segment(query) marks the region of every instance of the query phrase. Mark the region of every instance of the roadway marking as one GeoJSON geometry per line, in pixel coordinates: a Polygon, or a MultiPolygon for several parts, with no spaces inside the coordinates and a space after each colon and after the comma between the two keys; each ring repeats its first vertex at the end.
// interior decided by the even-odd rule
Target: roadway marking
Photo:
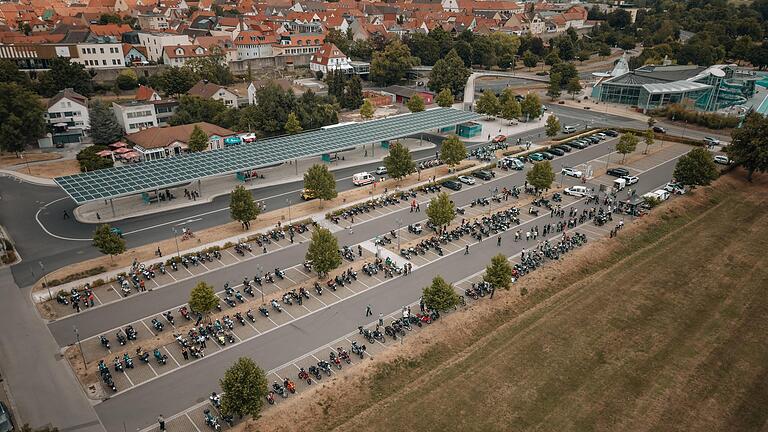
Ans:
{"type": "Polygon", "coordinates": [[[184,413],[184,414],[189,421],[193,426],[197,432],[201,432],[197,425],[195,423],[191,418],[188,413],[184,413]]]}
{"type": "Polygon", "coordinates": [[[168,349],[167,346],[163,346],[164,350],[168,353],[169,357],[176,363],[177,367],[181,367],[181,365],[175,358],[168,349]]]}
{"type": "Polygon", "coordinates": [[[60,198],[43,205],[35,214],[35,219],[43,231],[52,237],[64,240],[73,241],[92,241],[92,239],[75,238],[60,236],[49,231],[42,223],[39,218],[39,216],[42,210],[47,209],[48,206],[62,200],[70,198],[66,196],[61,198],[60,198]]]}
{"type": "Polygon", "coordinates": [[[134,385],[133,381],[131,380],[127,373],[127,367],[124,367],[123,372],[123,373],[130,384],[132,388],[134,385]]]}

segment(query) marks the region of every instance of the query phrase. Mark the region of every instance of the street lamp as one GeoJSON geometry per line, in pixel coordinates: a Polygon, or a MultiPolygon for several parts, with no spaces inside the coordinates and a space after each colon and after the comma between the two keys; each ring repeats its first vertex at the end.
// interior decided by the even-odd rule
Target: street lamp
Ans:
{"type": "Polygon", "coordinates": [[[288,213],[289,221],[289,225],[292,225],[291,210],[292,200],[288,198],[286,198],[286,202],[288,206],[288,213]]]}
{"type": "Polygon", "coordinates": [[[75,334],[77,343],[80,351],[84,369],[87,369],[87,363],[82,348],[78,330],[76,326],[73,326],[73,330],[75,334]]]}
{"type": "Polygon", "coordinates": [[[608,150],[609,150],[606,161],[606,172],[607,170],[609,165],[611,153],[612,153],[613,149],[609,148],[608,150]]]}
{"type": "Polygon", "coordinates": [[[53,300],[52,293],[49,285],[47,279],[47,275],[45,272],[44,263],[43,265],[42,261],[38,261],[38,263],[40,267],[43,274],[44,282],[45,285],[48,291],[49,296],[50,300],[53,300]]]}
{"type": "Polygon", "coordinates": [[[175,243],[177,252],[177,258],[180,258],[180,255],[178,242],[177,233],[178,233],[176,227],[173,227],[172,230],[174,234],[175,243]]]}
{"type": "Polygon", "coordinates": [[[400,230],[402,226],[403,223],[401,218],[397,218],[395,221],[397,225],[397,250],[399,254],[401,244],[400,241],[400,230]]]}

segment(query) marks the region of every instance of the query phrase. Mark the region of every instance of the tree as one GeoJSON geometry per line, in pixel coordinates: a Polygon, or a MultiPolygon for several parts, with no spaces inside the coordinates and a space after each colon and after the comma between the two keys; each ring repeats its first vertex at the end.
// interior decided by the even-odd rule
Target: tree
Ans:
{"type": "Polygon", "coordinates": [[[559,99],[561,92],[561,75],[558,73],[551,73],[549,82],[548,86],[547,95],[553,100],[559,99]]]}
{"type": "Polygon", "coordinates": [[[624,134],[623,134],[619,141],[616,145],[616,151],[624,156],[622,158],[622,163],[624,162],[626,155],[635,151],[636,147],[638,143],[638,139],[633,133],[629,132],[624,134]]]}
{"type": "Polygon", "coordinates": [[[548,137],[552,137],[557,135],[561,129],[561,125],[559,119],[554,115],[550,115],[546,122],[545,130],[548,137]]]}
{"type": "Polygon", "coordinates": [[[646,147],[643,153],[647,155],[649,147],[654,144],[654,140],[655,136],[653,130],[649,128],[645,132],[644,137],[644,141],[646,145],[646,147]]]}
{"type": "Polygon", "coordinates": [[[123,132],[122,128],[116,119],[113,110],[106,104],[99,100],[92,102],[89,115],[91,136],[94,144],[106,145],[114,143],[120,140],[123,136],[123,132]]]}
{"type": "Polygon", "coordinates": [[[191,291],[188,303],[192,311],[199,313],[206,316],[219,304],[220,299],[216,295],[212,286],[201,280],[191,291]]]}
{"type": "Polygon", "coordinates": [[[455,307],[460,304],[461,299],[454,289],[452,285],[448,283],[440,276],[435,276],[432,281],[432,284],[424,288],[423,289],[422,298],[425,306],[431,310],[444,311],[455,307]]]}
{"type": "Polygon", "coordinates": [[[415,93],[406,103],[406,107],[412,112],[421,112],[425,110],[425,106],[423,98],[419,95],[415,93]]]}
{"type": "Polygon", "coordinates": [[[476,104],[476,112],[480,114],[484,114],[490,117],[498,115],[501,109],[499,101],[495,94],[489,90],[485,90],[477,101],[476,104]]]}
{"type": "Polygon", "coordinates": [[[718,178],[719,172],[709,151],[701,147],[696,147],[685,155],[681,156],[677,162],[673,175],[676,181],[684,185],[692,187],[709,185],[712,181],[718,178]]]}
{"type": "Polygon", "coordinates": [[[102,253],[110,256],[110,260],[112,260],[114,255],[118,255],[126,251],[126,245],[125,241],[119,233],[113,232],[111,226],[107,224],[101,224],[94,232],[92,241],[94,246],[102,253]]]}
{"type": "Polygon", "coordinates": [[[15,83],[27,89],[32,90],[31,86],[31,82],[27,74],[19,70],[17,65],[13,61],[2,59],[4,60],[0,60],[0,83],[15,83]]]}
{"type": "Polygon", "coordinates": [[[84,66],[78,63],[73,63],[68,59],[58,57],[50,60],[49,65],[50,69],[46,72],[41,73],[38,78],[38,90],[43,97],[52,97],[65,88],[71,88],[76,92],[87,97],[93,95],[93,87],[91,74],[86,70],[84,66]]]}
{"type": "Polygon", "coordinates": [[[369,40],[365,39],[363,40],[359,40],[353,41],[350,47],[350,58],[357,59],[367,61],[371,60],[373,49],[371,44],[369,40]]]}
{"type": "Polygon", "coordinates": [[[655,125],[656,121],[654,118],[649,116],[647,120],[647,124],[649,129],[653,127],[655,125]]]}
{"type": "Polygon", "coordinates": [[[456,50],[452,49],[445,57],[438,60],[434,65],[430,73],[428,87],[434,91],[440,91],[447,88],[454,95],[459,95],[464,89],[467,80],[471,73],[469,69],[465,66],[464,62],[458,55],[456,50]]]}
{"type": "Polygon", "coordinates": [[[291,112],[288,116],[288,118],[285,124],[284,131],[290,135],[297,134],[303,130],[301,124],[298,119],[298,118],[294,112],[291,112]]]}
{"type": "Polygon", "coordinates": [[[208,141],[209,139],[208,135],[197,125],[195,125],[188,141],[188,148],[190,152],[199,152],[203,151],[207,149],[209,145],[208,141]]]}
{"type": "Polygon", "coordinates": [[[631,24],[632,20],[631,14],[626,10],[621,8],[617,8],[617,9],[607,15],[607,23],[613,28],[618,29],[622,29],[627,26],[631,24]]]}
{"type": "Polygon", "coordinates": [[[506,120],[511,121],[518,118],[522,115],[521,106],[514,97],[506,97],[501,104],[501,117],[506,120]]]}
{"type": "Polygon", "coordinates": [[[592,52],[588,50],[581,50],[577,53],[576,58],[581,62],[588,61],[592,54],[592,52]]]}
{"type": "Polygon", "coordinates": [[[373,105],[370,101],[371,100],[366,99],[363,103],[362,107],[360,109],[360,114],[363,119],[366,120],[373,118],[375,110],[374,106],[373,105]]]}
{"type": "Polygon", "coordinates": [[[540,101],[538,97],[535,93],[530,93],[526,95],[521,104],[521,108],[522,114],[526,119],[526,121],[536,118],[540,116],[542,112],[542,106],[540,101]]]}
{"type": "Polygon", "coordinates": [[[555,177],[552,167],[549,161],[542,161],[534,164],[533,168],[527,172],[526,177],[528,183],[534,187],[537,191],[541,191],[549,189],[555,177]]]}
{"type": "Polygon", "coordinates": [[[312,236],[305,258],[312,262],[313,267],[320,277],[325,276],[330,271],[340,266],[342,262],[337,239],[328,229],[319,227],[313,231],[312,236]]]}
{"type": "Polygon", "coordinates": [[[81,172],[87,172],[111,167],[115,164],[112,159],[108,157],[100,157],[97,153],[104,150],[108,150],[108,147],[104,145],[93,145],[84,148],[77,153],[76,158],[79,164],[81,172]]]}
{"type": "Polygon", "coordinates": [[[230,197],[230,212],[232,219],[241,222],[244,229],[248,229],[252,220],[256,219],[260,211],[254,200],[253,195],[241,185],[237,185],[233,190],[230,197]]]}
{"type": "Polygon", "coordinates": [[[179,104],[176,111],[169,121],[169,124],[173,126],[203,122],[209,122],[224,127],[230,127],[229,121],[226,114],[229,109],[222,101],[195,96],[183,95],[179,100],[179,104]]]}
{"type": "Polygon", "coordinates": [[[342,101],[343,108],[348,109],[358,109],[363,104],[362,87],[362,83],[358,75],[354,75],[352,78],[346,79],[342,101]]]}
{"type": "Polygon", "coordinates": [[[374,52],[370,68],[370,79],[380,85],[390,85],[398,83],[404,78],[408,70],[416,64],[410,52],[409,47],[396,40],[385,46],[384,52],[378,51],[374,52]]]}
{"type": "Polygon", "coordinates": [[[561,62],[552,66],[550,73],[553,74],[558,74],[560,77],[560,86],[567,86],[570,81],[574,78],[578,78],[578,71],[572,63],[565,62],[561,62]]]}
{"type": "Polygon", "coordinates": [[[493,257],[490,263],[486,268],[486,271],[483,277],[484,281],[489,283],[494,289],[509,289],[512,282],[512,268],[506,257],[502,254],[498,254],[493,257]]]}
{"type": "Polygon", "coordinates": [[[582,87],[578,77],[572,77],[568,82],[566,88],[567,92],[572,95],[572,97],[575,101],[575,95],[582,91],[582,87]]]}
{"type": "Polygon", "coordinates": [[[461,163],[467,156],[467,149],[464,143],[459,138],[457,135],[453,134],[443,141],[440,150],[440,159],[447,164],[451,168],[461,163]]]}
{"type": "Polygon", "coordinates": [[[337,195],[335,178],[325,165],[315,164],[307,170],[304,176],[304,188],[313,192],[321,202],[322,207],[322,200],[327,200],[334,199],[337,195]]]}
{"type": "Polygon", "coordinates": [[[16,83],[0,83],[0,150],[17,153],[23,151],[28,144],[32,144],[45,132],[44,107],[37,95],[16,83]]]}
{"type": "Polygon", "coordinates": [[[328,29],[325,39],[325,43],[333,43],[339,50],[348,55],[350,54],[350,49],[352,41],[348,38],[346,34],[342,33],[339,29],[328,29]]]}
{"type": "Polygon", "coordinates": [[[553,66],[562,62],[561,58],[559,56],[557,49],[554,49],[548,53],[544,58],[544,63],[549,66],[553,66]]]}
{"type": "Polygon", "coordinates": [[[435,65],[440,58],[440,46],[437,40],[429,35],[421,33],[415,33],[408,39],[407,44],[413,56],[417,57],[422,65],[435,65]]]}
{"type": "Polygon", "coordinates": [[[174,66],[164,70],[161,75],[157,75],[158,87],[164,91],[167,95],[176,96],[185,94],[194,86],[197,81],[197,79],[194,73],[190,68],[174,66]]]}
{"type": "Polygon", "coordinates": [[[131,69],[124,69],[119,73],[115,83],[120,90],[130,90],[136,88],[138,85],[138,78],[135,72],[131,69]]]}
{"type": "Polygon", "coordinates": [[[747,178],[751,183],[754,172],[764,172],[768,171],[768,130],[768,119],[763,115],[756,113],[751,113],[745,120],[741,128],[735,129],[732,134],[732,143],[725,148],[729,158],[733,160],[735,164],[739,165],[747,170],[747,178]]]}
{"type": "Polygon", "coordinates": [[[409,149],[399,142],[396,142],[390,146],[389,153],[383,160],[383,162],[387,169],[389,176],[399,181],[403,178],[415,171],[415,163],[414,163],[409,149]]]}
{"type": "Polygon", "coordinates": [[[184,66],[194,72],[198,79],[206,80],[213,83],[221,85],[227,85],[234,82],[234,77],[231,72],[225,57],[223,53],[219,47],[215,46],[211,49],[211,54],[206,56],[195,57],[187,61],[184,66]]]}
{"type": "Polygon", "coordinates": [[[240,417],[247,415],[257,419],[263,406],[263,402],[268,394],[268,384],[265,372],[249,357],[240,357],[225,373],[223,378],[219,382],[221,388],[224,393],[222,400],[221,410],[223,415],[236,415],[240,417]]]}
{"type": "Polygon", "coordinates": [[[439,107],[449,108],[453,105],[454,97],[450,88],[446,87],[441,90],[436,97],[436,101],[439,107]]]}
{"type": "Polygon", "coordinates": [[[446,225],[452,221],[456,214],[453,202],[450,200],[448,195],[444,192],[440,192],[437,196],[431,199],[426,212],[430,222],[434,225],[438,227],[446,225]]]}
{"type": "Polygon", "coordinates": [[[528,50],[523,53],[522,61],[523,59],[523,64],[530,69],[536,66],[539,60],[537,56],[532,52],[528,50]]]}

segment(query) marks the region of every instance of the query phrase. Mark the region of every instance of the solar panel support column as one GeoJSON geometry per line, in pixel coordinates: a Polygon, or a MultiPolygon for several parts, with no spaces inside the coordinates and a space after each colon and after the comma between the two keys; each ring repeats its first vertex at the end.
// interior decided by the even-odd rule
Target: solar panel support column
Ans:
{"type": "Polygon", "coordinates": [[[114,205],[112,197],[111,199],[110,197],[109,201],[112,212],[112,216],[115,217],[116,217],[114,205]]]}

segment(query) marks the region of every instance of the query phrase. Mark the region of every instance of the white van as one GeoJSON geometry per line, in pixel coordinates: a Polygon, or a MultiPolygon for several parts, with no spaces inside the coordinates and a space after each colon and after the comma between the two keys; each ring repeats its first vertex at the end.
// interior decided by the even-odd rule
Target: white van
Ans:
{"type": "Polygon", "coordinates": [[[620,191],[624,189],[627,183],[626,179],[622,178],[618,178],[614,180],[613,184],[613,188],[615,192],[616,192],[620,191]]]}
{"type": "Polygon", "coordinates": [[[375,177],[367,172],[363,172],[352,175],[352,181],[355,186],[362,186],[370,184],[375,182],[375,177]]]}
{"type": "Polygon", "coordinates": [[[572,186],[564,190],[564,194],[576,197],[584,197],[590,195],[590,191],[587,187],[583,186],[575,185],[577,186],[572,186]]]}
{"type": "Polygon", "coordinates": [[[665,201],[670,198],[670,193],[664,189],[660,189],[653,192],[661,201],[665,201]]]}
{"type": "Polygon", "coordinates": [[[577,128],[576,130],[577,125],[567,125],[563,127],[563,132],[566,133],[571,133],[576,132],[577,128]]]}

